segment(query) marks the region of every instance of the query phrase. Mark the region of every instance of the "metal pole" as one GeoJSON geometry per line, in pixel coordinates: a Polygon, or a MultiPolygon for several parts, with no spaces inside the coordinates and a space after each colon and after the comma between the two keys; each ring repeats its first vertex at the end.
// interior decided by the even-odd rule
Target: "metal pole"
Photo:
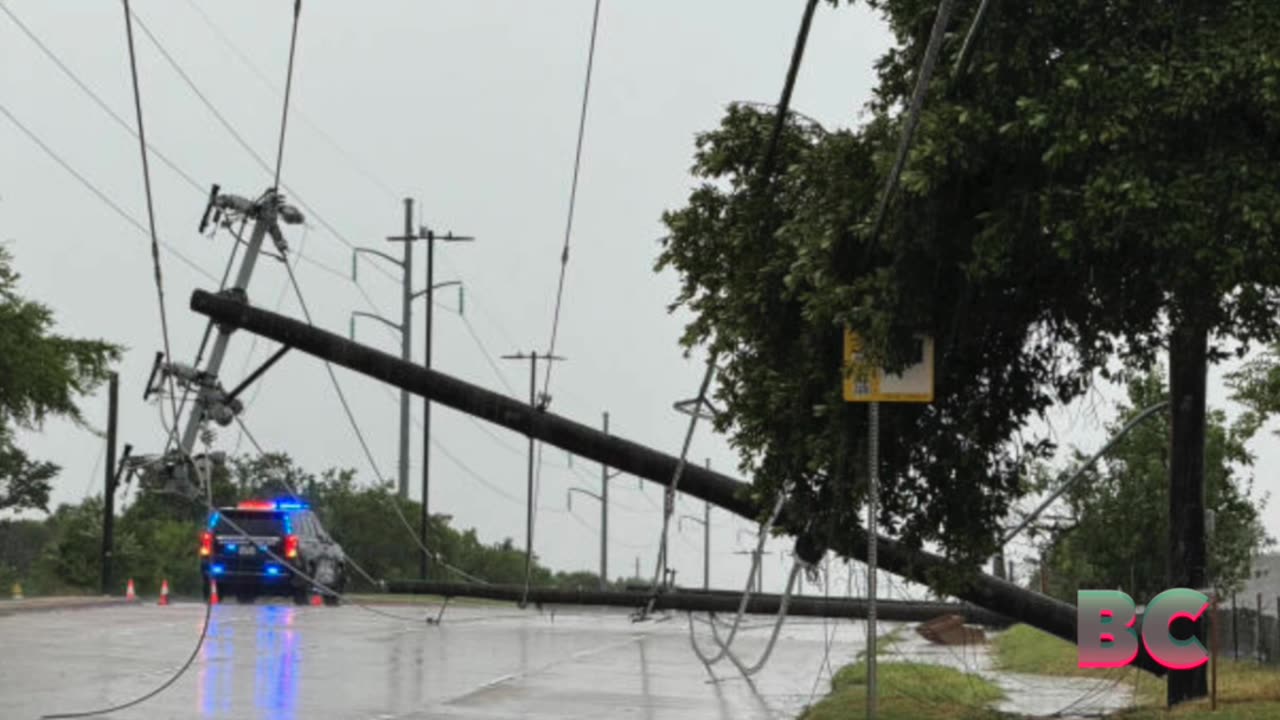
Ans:
{"type": "Polygon", "coordinates": [[[1233,658],[1239,660],[1239,645],[1237,594],[1233,593],[1231,597],[1231,620],[1233,648],[1233,658]]]}
{"type": "Polygon", "coordinates": [[[1218,628],[1219,622],[1218,604],[1219,598],[1216,590],[1212,599],[1211,610],[1212,614],[1211,621],[1211,652],[1212,656],[1211,675],[1211,711],[1216,711],[1217,705],[1217,687],[1219,652],[1219,632],[1218,628]]]}
{"type": "MultiPolygon", "coordinates": [[[[263,203],[254,222],[254,226],[233,287],[241,292],[246,291],[268,229],[276,223],[276,205],[277,197],[270,197],[263,203]]],[[[203,416],[206,402],[202,393],[197,393],[182,439],[181,452],[185,455],[190,455],[195,446],[203,416]]],[[[205,370],[209,376],[217,378],[234,328],[219,324],[217,333],[205,370]]]]}
{"type": "Polygon", "coordinates": [[[877,691],[876,672],[877,638],[876,634],[877,556],[878,455],[879,435],[879,402],[870,402],[869,406],[868,457],[867,547],[868,597],[867,611],[867,719],[874,720],[877,715],[877,691]]]}
{"type": "MultiPolygon", "coordinates": [[[[606,589],[608,585],[608,566],[607,562],[608,552],[607,545],[608,531],[608,507],[609,469],[607,465],[601,464],[601,534],[600,585],[601,589],[606,589]]],[[[603,414],[603,432],[608,433],[609,425],[609,414],[606,410],[603,414]]]]}
{"type": "MultiPolygon", "coordinates": [[[[709,502],[704,500],[704,589],[709,589],[710,555],[710,518],[711,506],[709,502]]],[[[706,460],[706,468],[710,471],[710,458],[706,460]]]]}
{"type": "Polygon", "coordinates": [[[710,553],[710,518],[711,506],[709,502],[704,501],[704,589],[709,589],[710,553]]]}
{"type": "MultiPolygon", "coordinates": [[[[531,576],[533,505],[534,463],[535,440],[531,435],[528,445],[527,480],[526,542],[525,574],[526,584],[531,576]]],[[[536,371],[538,355],[536,351],[531,351],[530,356],[530,375],[529,402],[531,407],[536,407],[536,371]]]]}
{"type": "Polygon", "coordinates": [[[1263,637],[1262,626],[1262,609],[1263,605],[1262,592],[1256,593],[1256,609],[1254,639],[1254,650],[1255,660],[1259,662],[1263,662],[1263,655],[1265,647],[1265,641],[1263,637]]]}
{"type": "MultiPolygon", "coordinates": [[[[405,237],[403,255],[402,309],[401,332],[402,347],[401,356],[405,362],[412,362],[411,338],[412,264],[412,255],[413,241],[409,239],[412,235],[412,213],[413,199],[405,198],[405,237]]],[[[399,485],[398,490],[400,498],[408,500],[409,451],[410,393],[402,388],[400,398],[399,471],[399,485]]]]}
{"type": "MultiPolygon", "coordinates": [[[[431,427],[431,402],[429,398],[423,397],[423,443],[421,505],[421,539],[423,548],[427,547],[427,530],[429,521],[430,453],[431,427]]],[[[427,233],[427,276],[425,292],[425,322],[424,365],[429,371],[432,367],[433,317],[434,295],[434,233],[427,233]]],[[[428,576],[429,557],[424,548],[421,555],[420,576],[425,580],[428,576]]],[[[406,227],[406,235],[411,229],[406,227]]]]}
{"type": "Polygon", "coordinates": [[[101,591],[103,595],[109,594],[112,581],[112,561],[114,537],[114,508],[118,407],[118,393],[119,385],[117,372],[111,372],[109,376],[108,399],[108,414],[104,493],[104,505],[101,571],[101,591]]]}

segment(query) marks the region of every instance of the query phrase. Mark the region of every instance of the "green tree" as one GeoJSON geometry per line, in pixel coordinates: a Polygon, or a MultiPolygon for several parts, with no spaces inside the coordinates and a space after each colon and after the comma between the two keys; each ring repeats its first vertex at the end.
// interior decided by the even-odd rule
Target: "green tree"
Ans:
{"type": "Polygon", "coordinates": [[[15,443],[14,430],[39,429],[48,417],[63,417],[79,423],[83,422],[75,401],[107,379],[110,363],[119,359],[120,348],[104,341],[75,339],[53,333],[54,316],[48,307],[20,296],[17,291],[18,274],[13,270],[9,253],[0,246],[0,510],[15,508],[47,509],[51,479],[57,475],[60,467],[53,462],[31,458],[15,443]]]}
{"type": "MultiPolygon", "coordinates": [[[[669,231],[657,263],[680,273],[683,287],[674,304],[694,313],[683,342],[708,345],[720,357],[718,428],[727,432],[765,495],[791,483],[798,517],[845,546],[859,533],[865,409],[844,403],[839,395],[842,327],[862,333],[871,360],[900,368],[916,332],[937,338],[936,401],[926,406],[888,406],[882,413],[882,526],[913,546],[932,541],[973,568],[995,550],[995,527],[1027,488],[1026,469],[1054,449],[1047,439],[1021,436],[1029,420],[1080,395],[1116,356],[1129,368],[1150,368],[1165,350],[1194,376],[1196,344],[1219,337],[1208,357],[1220,359],[1228,341],[1273,341],[1280,273],[1280,52],[1280,4],[1263,2],[1100,0],[1001,3],[985,29],[973,69],[964,79],[949,75],[960,42],[947,41],[893,209],[879,238],[870,238],[870,220],[884,182],[936,8],[931,0],[876,0],[898,42],[878,63],[879,83],[864,126],[830,132],[789,118],[770,192],[752,192],[771,116],[748,108],[732,107],[719,128],[699,136],[693,171],[702,180],[685,205],[664,215],[669,231]]],[[[969,20],[961,11],[953,31],[969,20]]]]}
{"type": "MultiPolygon", "coordinates": [[[[1167,412],[1146,419],[1115,444],[1111,452],[1064,495],[1069,517],[1065,526],[1048,534],[1046,549],[1049,593],[1072,602],[1078,589],[1121,587],[1141,604],[1166,588],[1168,517],[1169,416],[1167,412]]],[[[1254,495],[1251,471],[1254,458],[1245,446],[1259,426],[1248,414],[1230,425],[1221,409],[1209,413],[1205,452],[1207,508],[1215,513],[1215,529],[1209,540],[1209,575],[1217,589],[1227,593],[1239,588],[1248,576],[1252,554],[1269,542],[1259,516],[1266,499],[1254,495]]],[[[1106,428],[1113,435],[1145,408],[1167,399],[1167,387],[1160,373],[1151,373],[1128,383],[1128,402],[1119,404],[1118,418],[1106,428]]],[[[1083,462],[1085,455],[1076,452],[1075,463],[1083,462]]]]}

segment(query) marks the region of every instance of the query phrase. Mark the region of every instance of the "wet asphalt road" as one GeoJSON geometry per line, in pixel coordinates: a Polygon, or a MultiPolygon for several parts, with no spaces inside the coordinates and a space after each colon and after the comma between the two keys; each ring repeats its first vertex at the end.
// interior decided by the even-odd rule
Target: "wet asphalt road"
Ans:
{"type": "MultiPolygon", "coordinates": [[[[800,618],[787,623],[771,661],[751,684],[741,679],[726,662],[716,667],[722,682],[713,683],[691,649],[684,615],[661,622],[632,623],[624,612],[559,608],[555,614],[505,607],[448,609],[439,627],[424,623],[429,607],[377,606],[390,617],[352,606],[338,608],[224,604],[215,607],[206,640],[189,671],[168,690],[144,704],[108,716],[115,718],[371,718],[388,719],[553,718],[734,719],[795,717],[807,703],[823,662],[825,642],[822,622],[800,618]]],[[[6,720],[94,709],[130,700],[160,685],[188,658],[200,631],[205,607],[180,603],[162,608],[153,604],[0,616],[0,716],[6,720]]],[[[851,660],[863,642],[860,622],[828,626],[836,633],[830,659],[833,669],[851,660]]],[[[754,662],[766,641],[771,618],[753,617],[736,648],[746,663],[754,662]]],[[[823,671],[819,696],[829,687],[823,671]]],[[[709,644],[704,625],[698,633],[709,644]]]]}

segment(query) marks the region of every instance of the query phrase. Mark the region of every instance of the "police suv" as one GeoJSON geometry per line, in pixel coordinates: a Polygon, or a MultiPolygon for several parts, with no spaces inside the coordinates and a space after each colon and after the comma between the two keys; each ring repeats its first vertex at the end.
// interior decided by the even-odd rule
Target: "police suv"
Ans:
{"type": "Polygon", "coordinates": [[[318,518],[305,503],[295,500],[243,501],[233,508],[222,508],[210,514],[200,540],[199,552],[205,600],[210,599],[210,581],[216,581],[219,596],[235,596],[240,603],[252,603],[260,595],[290,596],[299,605],[307,604],[313,591],[322,594],[326,605],[338,605],[338,597],[324,589],[341,593],[346,581],[345,556],[341,547],[325,531],[318,518]],[[315,588],[312,579],[321,586],[315,588]]]}

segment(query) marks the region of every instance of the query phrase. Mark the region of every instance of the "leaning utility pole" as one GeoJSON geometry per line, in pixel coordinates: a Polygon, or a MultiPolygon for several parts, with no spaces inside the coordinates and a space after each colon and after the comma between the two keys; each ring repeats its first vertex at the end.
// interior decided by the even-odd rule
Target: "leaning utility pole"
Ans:
{"type": "MultiPolygon", "coordinates": [[[[535,438],[530,435],[528,445],[527,476],[526,544],[525,577],[527,586],[531,573],[533,518],[534,499],[533,495],[535,438]]],[[[529,405],[539,411],[545,411],[550,398],[544,394],[539,398],[536,389],[536,374],[537,362],[540,357],[548,362],[563,361],[565,358],[547,353],[542,355],[532,350],[529,354],[519,353],[504,355],[502,359],[523,361],[528,359],[530,366],[529,405]]]]}
{"type": "MultiPolygon", "coordinates": [[[[162,389],[164,376],[172,376],[186,391],[195,391],[195,399],[176,449],[170,442],[163,472],[174,490],[188,494],[197,492],[191,481],[189,462],[203,424],[210,419],[224,427],[231,424],[244,407],[236,396],[281,357],[286,348],[277,353],[231,392],[226,392],[219,379],[219,374],[234,327],[210,321],[205,336],[216,326],[217,334],[204,369],[172,361],[164,364],[164,353],[157,354],[143,397],[145,400],[162,389]]],[[[211,221],[215,227],[224,227],[236,238],[232,258],[241,243],[247,247],[232,286],[221,290],[219,296],[247,304],[247,288],[267,235],[271,237],[282,262],[289,249],[278,223],[301,224],[305,219],[296,208],[287,204],[273,187],[254,200],[220,192],[217,184],[212,187],[198,230],[203,235],[211,221]],[[242,229],[252,219],[253,227],[247,243],[242,236],[242,229]],[[240,220],[238,229],[232,229],[236,220],[240,220]]]]}

